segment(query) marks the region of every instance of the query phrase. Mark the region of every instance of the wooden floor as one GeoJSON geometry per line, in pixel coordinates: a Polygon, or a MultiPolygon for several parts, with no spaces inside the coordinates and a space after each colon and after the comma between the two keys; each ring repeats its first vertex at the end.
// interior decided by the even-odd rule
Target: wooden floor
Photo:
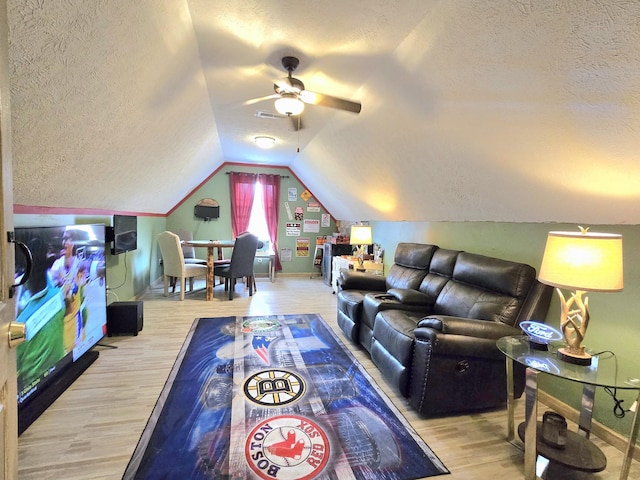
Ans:
{"type": "MultiPolygon", "coordinates": [[[[104,343],[119,347],[115,349],[99,347],[100,357],[19,439],[19,480],[120,479],[193,320],[198,317],[308,313],[319,313],[344,340],[336,325],[336,297],[320,278],[296,277],[279,277],[274,284],[266,278],[257,278],[257,293],[251,298],[243,285],[237,285],[235,299],[228,302],[221,286],[216,288],[213,302],[204,301],[204,291],[192,292],[182,303],[177,296],[163,297],[161,284],[153,288],[144,296],[144,329],[139,335],[105,338],[104,343]]],[[[364,352],[345,341],[358,359],[404,414],[420,435],[450,470],[452,475],[441,477],[457,480],[515,479],[522,478],[523,455],[520,449],[506,441],[506,410],[436,419],[420,419],[405,401],[389,389],[364,352]]],[[[604,472],[594,475],[560,472],[551,478],[582,479],[617,479],[622,455],[619,451],[595,438],[595,442],[605,451],[609,465],[604,472]]],[[[640,480],[640,466],[634,461],[629,478],[640,480]]],[[[518,401],[517,420],[523,419],[523,401],[518,401]]]]}

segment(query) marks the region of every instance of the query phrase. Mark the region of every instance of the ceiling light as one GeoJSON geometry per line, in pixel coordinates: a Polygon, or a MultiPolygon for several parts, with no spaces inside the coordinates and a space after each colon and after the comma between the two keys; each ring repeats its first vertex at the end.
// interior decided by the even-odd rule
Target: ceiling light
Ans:
{"type": "Polygon", "coordinates": [[[275,101],[275,107],[277,111],[281,114],[286,115],[297,115],[301,114],[304,109],[304,103],[293,93],[282,93],[280,98],[275,101]]]}
{"type": "Polygon", "coordinates": [[[275,142],[275,138],[266,136],[255,136],[254,141],[258,147],[265,149],[268,149],[274,146],[275,142]]]}

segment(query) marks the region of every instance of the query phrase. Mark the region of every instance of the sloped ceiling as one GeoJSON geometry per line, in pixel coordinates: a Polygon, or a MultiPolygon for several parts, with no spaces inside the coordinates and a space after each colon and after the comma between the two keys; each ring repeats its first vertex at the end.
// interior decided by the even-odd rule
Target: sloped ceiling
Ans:
{"type": "Polygon", "coordinates": [[[166,213],[224,162],[288,166],[336,218],[365,220],[567,222],[599,224],[640,224],[640,27],[640,4],[634,0],[611,0],[607,2],[498,0],[333,1],[229,0],[8,0],[15,202],[20,205],[166,213]],[[273,81],[286,75],[279,59],[288,54],[301,58],[295,74],[310,90],[363,102],[360,115],[308,104],[302,117],[303,130],[295,131],[289,119],[260,118],[258,112],[274,113],[273,100],[246,102],[273,94],[273,81]],[[251,142],[255,135],[274,136],[277,146],[265,152],[251,142]]]}

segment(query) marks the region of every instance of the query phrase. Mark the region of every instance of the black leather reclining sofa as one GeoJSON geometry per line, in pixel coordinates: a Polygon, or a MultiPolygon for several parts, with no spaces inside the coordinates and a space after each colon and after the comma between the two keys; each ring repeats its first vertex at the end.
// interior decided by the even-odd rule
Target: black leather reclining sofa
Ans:
{"type": "MultiPolygon", "coordinates": [[[[443,249],[435,245],[412,243],[399,243],[395,253],[394,262],[386,277],[347,270],[342,271],[338,280],[337,323],[346,337],[364,347],[388,382],[398,389],[421,414],[429,416],[466,412],[504,406],[506,402],[506,376],[505,359],[496,346],[496,340],[504,336],[523,334],[518,324],[525,320],[545,321],[553,289],[538,282],[535,269],[528,265],[466,252],[443,249]]],[[[520,397],[524,389],[524,369],[520,367],[514,373],[514,395],[520,397]]]]}

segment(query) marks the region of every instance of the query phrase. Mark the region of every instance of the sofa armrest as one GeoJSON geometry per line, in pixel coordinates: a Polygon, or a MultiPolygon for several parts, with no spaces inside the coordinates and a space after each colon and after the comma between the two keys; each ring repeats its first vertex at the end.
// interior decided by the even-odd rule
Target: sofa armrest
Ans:
{"type": "Polygon", "coordinates": [[[409,305],[422,306],[431,306],[433,303],[428,296],[421,292],[416,290],[404,288],[392,288],[387,291],[388,296],[395,299],[403,304],[409,305]]]}
{"type": "Polygon", "coordinates": [[[498,322],[489,321],[441,315],[434,315],[422,318],[418,323],[418,327],[415,332],[417,339],[422,328],[434,330],[445,334],[467,336],[471,337],[488,339],[494,341],[505,336],[519,335],[522,333],[520,329],[498,322]]]}
{"type": "Polygon", "coordinates": [[[342,290],[359,290],[377,292],[382,292],[386,291],[386,280],[384,276],[377,275],[369,273],[343,269],[340,273],[338,280],[338,284],[342,290]]]}

